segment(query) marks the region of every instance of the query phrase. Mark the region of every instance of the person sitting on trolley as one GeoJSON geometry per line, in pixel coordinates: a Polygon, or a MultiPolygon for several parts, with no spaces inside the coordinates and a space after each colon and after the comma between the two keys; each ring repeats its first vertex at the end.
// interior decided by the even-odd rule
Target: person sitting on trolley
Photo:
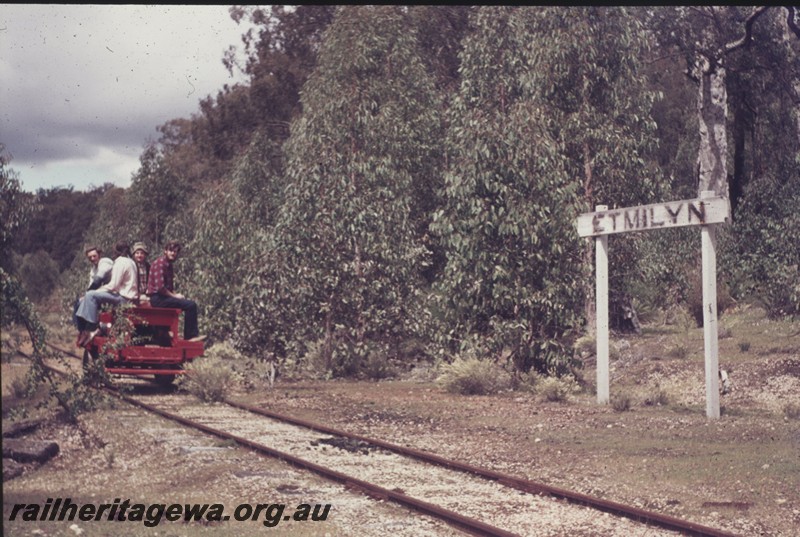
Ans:
{"type": "MultiPolygon", "coordinates": [[[[99,247],[93,245],[85,248],[85,253],[86,257],[92,265],[89,274],[89,285],[86,291],[96,290],[102,285],[108,283],[110,280],[113,262],[110,258],[102,256],[103,252],[99,247]]],[[[76,298],[73,308],[73,323],[79,332],[86,328],[85,322],[77,316],[77,312],[84,297],[81,295],[76,298]]]]}
{"type": "Polygon", "coordinates": [[[185,314],[184,321],[184,339],[191,341],[203,341],[206,337],[199,335],[197,304],[183,295],[175,292],[174,277],[174,269],[173,265],[180,253],[182,246],[177,240],[166,243],[163,255],[152,263],[148,280],[147,291],[151,306],[159,308],[177,308],[183,310],[185,314]]]}
{"type": "Polygon", "coordinates": [[[127,302],[138,302],[138,296],[137,288],[138,282],[138,273],[136,264],[130,257],[130,248],[126,242],[118,242],[115,247],[116,258],[112,267],[110,281],[96,290],[87,291],[75,315],[85,323],[85,328],[78,333],[77,346],[83,347],[90,343],[99,331],[99,315],[102,304],[110,304],[117,305],[127,302]]]}
{"type": "Polygon", "coordinates": [[[149,253],[146,246],[143,242],[137,242],[133,245],[132,252],[133,258],[137,265],[138,277],[138,290],[140,303],[150,300],[147,294],[147,284],[149,276],[150,264],[147,260],[149,253]]]}

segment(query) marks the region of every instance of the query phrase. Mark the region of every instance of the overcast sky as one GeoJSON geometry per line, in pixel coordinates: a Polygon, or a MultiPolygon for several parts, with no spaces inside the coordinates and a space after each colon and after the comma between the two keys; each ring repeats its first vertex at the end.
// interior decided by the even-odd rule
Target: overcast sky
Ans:
{"type": "Polygon", "coordinates": [[[24,190],[72,185],[78,191],[109,182],[126,188],[138,166],[138,158],[147,140],[158,138],[156,127],[173,118],[188,117],[199,110],[199,100],[215,94],[225,85],[243,81],[241,75],[232,79],[221,62],[225,50],[232,44],[241,49],[241,35],[247,30],[230,19],[227,6],[63,5],[0,4],[0,141],[12,159],[9,167],[17,171],[24,190]]]}

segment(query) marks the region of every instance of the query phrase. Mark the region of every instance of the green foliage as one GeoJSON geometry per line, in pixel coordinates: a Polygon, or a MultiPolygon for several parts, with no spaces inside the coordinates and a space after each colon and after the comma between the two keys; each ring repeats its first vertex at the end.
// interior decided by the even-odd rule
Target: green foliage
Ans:
{"type": "Polygon", "coordinates": [[[105,256],[111,256],[115,244],[120,241],[126,241],[132,245],[135,241],[143,239],[139,235],[142,229],[138,224],[137,217],[138,212],[131,208],[130,191],[117,187],[109,186],[97,200],[95,217],[92,223],[83,235],[83,245],[75,252],[70,270],[85,274],[88,266],[85,254],[85,247],[90,245],[99,247],[103,251],[105,256]]]}
{"type": "Polygon", "coordinates": [[[583,196],[588,210],[598,203],[614,206],[630,206],[652,197],[659,183],[658,171],[644,159],[654,147],[655,124],[650,114],[656,95],[648,89],[643,66],[649,51],[649,38],[642,23],[625,7],[557,7],[526,12],[527,23],[535,30],[533,43],[524,49],[534,68],[527,73],[528,83],[547,106],[548,124],[556,136],[564,145],[570,177],[583,179],[583,196]]]}
{"type": "Polygon", "coordinates": [[[25,393],[34,394],[37,386],[46,385],[51,400],[55,400],[70,420],[75,421],[80,413],[93,409],[100,398],[98,394],[89,390],[80,377],[69,373],[65,382],[61,382],[46,366],[47,363],[55,364],[63,369],[70,369],[63,356],[48,349],[46,340],[47,336],[45,327],[40,321],[33,305],[28,299],[22,286],[18,280],[0,268],[0,286],[2,293],[0,325],[4,331],[16,325],[24,327],[32,346],[32,352],[26,356],[30,362],[30,366],[25,393]]]}
{"type": "MultiPolygon", "coordinates": [[[[58,276],[58,265],[44,250],[24,256],[20,267],[24,280],[24,286],[19,280],[0,269],[0,280],[2,284],[2,325],[4,331],[16,325],[20,325],[24,327],[30,339],[33,350],[29,356],[30,364],[28,379],[27,394],[35,394],[37,386],[46,385],[51,399],[55,400],[62,408],[69,419],[76,421],[78,414],[95,409],[103,397],[90,389],[80,376],[70,373],[65,381],[60,380],[45,366],[48,362],[69,370],[64,358],[61,354],[50,350],[46,341],[47,333],[27,295],[26,288],[30,290],[35,298],[41,298],[52,289],[58,276]]],[[[20,207],[7,206],[11,214],[19,214],[20,207]]],[[[103,374],[100,379],[107,381],[107,377],[103,374]]],[[[102,360],[99,367],[102,371],[102,360]]],[[[13,239],[13,233],[8,238],[13,239]]]]}
{"type": "Polygon", "coordinates": [[[257,132],[244,155],[238,162],[233,171],[232,184],[241,199],[247,202],[241,204],[242,216],[257,225],[270,226],[274,225],[278,209],[282,200],[283,179],[285,171],[285,160],[281,145],[263,132],[257,132]]]}
{"type": "Polygon", "coordinates": [[[424,53],[422,58],[429,73],[432,73],[438,87],[442,88],[445,100],[451,92],[457,88],[459,81],[458,71],[460,63],[459,56],[462,46],[463,39],[469,30],[469,14],[477,8],[467,5],[412,5],[408,7],[410,29],[416,31],[419,44],[424,53]]]}
{"type": "MultiPolygon", "coordinates": [[[[702,327],[704,324],[704,300],[702,280],[702,271],[697,266],[691,271],[690,282],[690,287],[687,299],[687,306],[691,315],[694,319],[697,327],[702,327]]],[[[728,287],[724,281],[718,281],[716,287],[717,301],[717,316],[720,318],[735,304],[729,293],[728,287]]]]}
{"type": "Polygon", "coordinates": [[[660,230],[648,233],[646,239],[639,243],[638,250],[641,261],[637,265],[636,278],[628,278],[630,294],[635,297],[640,316],[647,320],[654,318],[656,312],[665,310],[677,304],[686,304],[689,297],[694,275],[698,274],[697,265],[700,261],[700,237],[696,227],[685,227],[660,230]]]}
{"type": "Polygon", "coordinates": [[[763,179],[757,183],[751,184],[744,193],[739,212],[724,245],[721,263],[735,294],[760,300],[771,317],[800,314],[800,250],[797,246],[796,232],[800,225],[800,172],[794,175],[777,180],[763,179]]]}
{"type": "Polygon", "coordinates": [[[431,162],[439,132],[438,107],[434,91],[419,59],[413,35],[406,31],[404,11],[397,7],[342,7],[328,30],[320,51],[317,68],[304,87],[303,112],[286,144],[286,187],[274,231],[275,242],[258,277],[262,288],[249,298],[248,314],[254,330],[242,336],[251,341],[275,337],[265,332],[277,327],[285,340],[323,339],[326,370],[356,371],[376,346],[381,347],[414,330],[414,320],[407,315],[428,252],[418,241],[413,219],[415,185],[432,180],[431,162]],[[266,326],[257,325],[264,318],[266,326]]]}
{"type": "Polygon", "coordinates": [[[19,232],[14,242],[14,249],[21,254],[35,253],[39,250],[46,252],[57,264],[59,272],[68,269],[73,261],[77,252],[83,252],[82,244],[84,232],[89,229],[96,215],[98,202],[113,185],[108,184],[102,187],[95,188],[87,192],[76,192],[71,188],[57,187],[45,190],[40,189],[36,196],[40,209],[19,232]]]}
{"type": "Polygon", "coordinates": [[[34,302],[38,302],[50,295],[58,283],[60,274],[58,264],[43,250],[39,250],[34,253],[25,255],[19,269],[20,279],[25,289],[27,294],[34,302]]]}
{"type": "Polygon", "coordinates": [[[186,194],[187,186],[178,171],[170,168],[164,155],[164,150],[151,143],[140,158],[141,166],[133,178],[131,186],[126,197],[127,204],[130,211],[130,220],[141,239],[158,249],[166,240],[164,232],[169,219],[175,216],[186,204],[186,194]]]}
{"type": "Polygon", "coordinates": [[[183,241],[184,247],[180,261],[180,274],[177,283],[180,287],[180,292],[197,302],[201,312],[200,319],[202,332],[216,340],[223,340],[231,334],[237,322],[237,305],[234,297],[251,292],[245,288],[245,277],[256,268],[252,260],[260,250],[259,245],[260,234],[255,220],[247,217],[247,205],[237,193],[226,188],[210,188],[205,191],[205,198],[193,209],[173,220],[168,228],[170,236],[183,241]]]}
{"type": "Polygon", "coordinates": [[[4,145],[0,143],[0,267],[7,270],[11,268],[11,253],[10,248],[19,229],[25,225],[36,213],[40,208],[33,197],[21,191],[17,172],[8,166],[10,159],[6,154],[4,145]]]}
{"type": "MultiPolygon", "coordinates": [[[[652,202],[662,188],[660,173],[649,158],[655,148],[655,125],[651,113],[657,93],[649,89],[644,71],[645,59],[649,54],[649,38],[643,23],[624,7],[557,7],[538,10],[528,15],[533,43],[527,48],[532,65],[529,82],[536,96],[546,107],[547,125],[554,138],[560,142],[568,176],[580,185],[584,211],[593,210],[598,203],[613,207],[628,207],[652,202]]],[[[644,263],[639,251],[641,240],[627,235],[623,240],[615,240],[610,250],[609,269],[610,303],[612,326],[621,327],[623,306],[631,301],[630,289],[644,263]]],[[[585,282],[584,291],[590,299],[593,293],[592,286],[585,282]]],[[[592,256],[588,247],[584,254],[586,264],[592,256]]]]}
{"type": "Polygon", "coordinates": [[[250,79],[248,86],[248,111],[260,127],[272,130],[270,137],[275,140],[285,140],[288,123],[300,112],[300,91],[315,66],[323,34],[332,21],[337,7],[333,5],[300,5],[291,7],[274,5],[265,7],[259,6],[236,6],[231,9],[231,16],[237,22],[246,19],[256,28],[242,36],[244,59],[238,58],[236,47],[230,47],[222,61],[232,73],[236,68],[248,75],[250,79]]]}
{"type": "MultiPolygon", "coordinates": [[[[788,32],[784,7],[767,7],[747,29],[753,39],[744,47],[733,46],[745,36],[745,22],[758,8],[744,6],[706,7],[701,8],[677,7],[647,10],[647,21],[662,50],[671,49],[680,53],[685,61],[683,70],[697,77],[700,57],[724,63],[728,74],[725,83],[727,95],[729,139],[732,143],[728,179],[733,218],[733,228],[720,234],[720,269],[734,297],[762,300],[772,316],[797,313],[800,288],[797,271],[797,246],[791,243],[796,226],[800,140],[796,135],[796,99],[798,50],[795,39],[788,32]]],[[[664,148],[677,147],[677,122],[671,122],[674,135],[662,137],[664,148]]],[[[673,108],[678,94],[672,85],[666,104],[673,108]]],[[[695,173],[686,168],[686,178],[675,177],[674,181],[696,180],[695,173]]],[[[684,110],[693,110],[692,103],[686,102],[684,110]]]]}
{"type": "Polygon", "coordinates": [[[434,296],[444,317],[445,343],[458,346],[470,334],[485,337],[493,355],[508,347],[519,370],[563,371],[572,356],[563,339],[579,326],[582,300],[579,265],[581,245],[571,223],[578,210],[578,190],[566,174],[565,163],[557,144],[547,132],[547,121],[531,87],[527,85],[526,73],[534,67],[525,52],[530,46],[531,27],[523,12],[507,8],[480,8],[473,19],[477,30],[466,39],[462,56],[462,85],[451,110],[450,131],[447,139],[449,167],[443,191],[443,206],[435,215],[432,230],[438,235],[447,255],[447,264],[434,296]]]}

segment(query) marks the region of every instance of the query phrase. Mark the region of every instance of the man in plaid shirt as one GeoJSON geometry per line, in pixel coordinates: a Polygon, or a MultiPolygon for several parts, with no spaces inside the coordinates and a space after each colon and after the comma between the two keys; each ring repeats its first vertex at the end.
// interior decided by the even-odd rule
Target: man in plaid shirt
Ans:
{"type": "Polygon", "coordinates": [[[203,341],[205,336],[199,336],[197,305],[194,301],[186,299],[183,295],[175,292],[173,264],[178,257],[181,249],[181,244],[175,241],[170,241],[165,246],[164,254],[151,264],[148,281],[147,292],[151,306],[163,308],[178,308],[184,310],[184,339],[191,341],[203,341]]]}

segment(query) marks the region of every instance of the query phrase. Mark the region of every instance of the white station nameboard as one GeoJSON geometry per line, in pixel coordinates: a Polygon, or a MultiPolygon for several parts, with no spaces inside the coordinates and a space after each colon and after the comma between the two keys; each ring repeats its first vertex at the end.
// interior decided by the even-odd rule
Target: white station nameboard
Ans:
{"type": "Polygon", "coordinates": [[[605,235],[617,233],[651,230],[682,226],[715,224],[727,222],[730,217],[730,206],[727,197],[715,196],[707,198],[668,202],[642,206],[585,213],[579,216],[576,223],[578,233],[582,237],[605,235]]]}
{"type": "Polygon", "coordinates": [[[608,304],[609,285],[608,266],[608,234],[662,229],[670,227],[701,225],[704,347],[705,351],[706,395],[706,413],[709,418],[715,419],[720,417],[718,381],[718,348],[716,274],[716,245],[715,224],[727,223],[730,218],[730,206],[727,197],[718,196],[712,191],[702,191],[700,199],[670,202],[629,208],[610,210],[604,205],[597,206],[595,212],[579,215],[575,224],[580,237],[594,237],[596,264],[596,293],[597,395],[598,403],[604,404],[610,401],[609,358],[609,327],[608,304]]]}

